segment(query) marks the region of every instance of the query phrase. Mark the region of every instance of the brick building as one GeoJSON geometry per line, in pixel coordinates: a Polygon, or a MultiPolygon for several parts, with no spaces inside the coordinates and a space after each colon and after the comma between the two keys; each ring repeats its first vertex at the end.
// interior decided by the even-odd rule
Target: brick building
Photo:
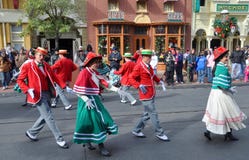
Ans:
{"type": "Polygon", "coordinates": [[[158,53],[163,52],[172,47],[179,47],[183,49],[190,48],[191,44],[191,25],[190,27],[192,12],[192,1],[182,0],[107,0],[103,1],[91,0],[87,0],[87,26],[88,42],[94,46],[94,50],[99,53],[109,55],[110,47],[115,46],[120,50],[121,54],[127,52],[131,52],[133,53],[141,47],[154,50],[158,53]]]}

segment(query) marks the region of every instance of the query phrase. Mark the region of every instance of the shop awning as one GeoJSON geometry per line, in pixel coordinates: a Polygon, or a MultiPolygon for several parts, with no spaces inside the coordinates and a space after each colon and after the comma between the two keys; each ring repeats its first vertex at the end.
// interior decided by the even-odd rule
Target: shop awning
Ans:
{"type": "Polygon", "coordinates": [[[1,22],[4,23],[16,23],[20,20],[22,20],[23,23],[27,23],[28,22],[28,18],[24,16],[23,12],[19,10],[12,10],[0,9],[0,24],[1,22]]]}

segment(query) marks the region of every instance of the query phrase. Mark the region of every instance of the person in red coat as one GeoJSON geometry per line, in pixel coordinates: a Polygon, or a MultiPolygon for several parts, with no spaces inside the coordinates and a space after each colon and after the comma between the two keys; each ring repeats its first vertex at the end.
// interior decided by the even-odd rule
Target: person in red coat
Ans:
{"type": "MultiPolygon", "coordinates": [[[[58,79],[63,85],[63,86],[67,86],[67,90],[69,91],[71,90],[68,86],[69,84],[72,80],[72,72],[76,70],[77,68],[77,67],[73,62],[72,60],[64,56],[64,55],[68,54],[67,50],[58,50],[59,58],[55,63],[52,67],[51,65],[51,67],[58,79]]],[[[58,93],[54,100],[53,99],[51,106],[55,108],[58,101],[59,96],[61,100],[64,105],[66,110],[68,110],[72,108],[72,106],[65,95],[63,90],[58,86],[56,86],[56,89],[58,93]]],[[[64,87],[63,89],[65,89],[64,87]]]]}
{"type": "Polygon", "coordinates": [[[158,114],[157,114],[154,101],[155,101],[155,91],[154,81],[158,83],[161,83],[164,87],[164,83],[155,75],[153,70],[150,64],[152,54],[152,50],[142,50],[142,61],[136,65],[133,71],[130,75],[129,80],[133,87],[137,88],[139,91],[139,97],[144,107],[144,113],[139,121],[131,133],[138,137],[144,137],[146,136],[142,133],[142,129],[145,127],[145,122],[150,119],[151,119],[154,129],[155,127],[156,137],[164,141],[169,141],[169,138],[165,135],[164,131],[160,125],[160,123],[158,119],[158,114]]]}
{"type": "MultiPolygon", "coordinates": [[[[126,91],[129,89],[131,85],[128,78],[129,78],[129,76],[132,72],[136,64],[136,63],[131,60],[132,56],[132,54],[130,53],[126,53],[124,54],[125,62],[121,67],[119,70],[114,71],[114,74],[121,75],[121,90],[128,92],[126,91]]],[[[136,99],[129,93],[126,95],[121,95],[121,103],[126,103],[127,101],[126,102],[126,97],[128,98],[131,103],[131,105],[134,105],[136,103],[136,99]]]]}
{"type": "Polygon", "coordinates": [[[142,61],[142,57],[141,52],[143,49],[144,48],[141,48],[135,52],[133,56],[133,58],[137,64],[141,62],[142,61]]]}
{"type": "Polygon", "coordinates": [[[37,108],[40,114],[40,116],[36,121],[32,127],[26,131],[26,135],[29,139],[33,141],[37,141],[38,139],[37,137],[39,133],[45,125],[47,123],[55,138],[58,145],[62,148],[68,148],[68,145],[64,139],[62,135],[55,122],[55,119],[51,110],[50,106],[50,102],[51,96],[56,94],[55,89],[55,85],[60,85],[60,87],[64,88],[66,84],[61,83],[56,77],[52,71],[49,64],[44,61],[44,57],[49,54],[46,49],[39,47],[35,50],[35,58],[28,63],[23,64],[22,68],[18,77],[17,82],[21,89],[27,96],[27,103],[34,104],[37,108]]]}

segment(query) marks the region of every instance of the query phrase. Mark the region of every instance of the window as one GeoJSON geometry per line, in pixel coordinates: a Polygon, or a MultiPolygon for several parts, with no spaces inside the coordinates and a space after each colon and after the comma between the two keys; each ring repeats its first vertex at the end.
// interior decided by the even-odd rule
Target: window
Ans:
{"type": "Polygon", "coordinates": [[[147,1],[137,1],[137,12],[147,12],[147,1]]]}
{"type": "Polygon", "coordinates": [[[135,34],[142,35],[146,35],[147,33],[147,27],[135,27],[135,34]]]}
{"type": "Polygon", "coordinates": [[[118,1],[116,0],[108,0],[108,10],[111,11],[119,11],[118,1]]]}
{"type": "Polygon", "coordinates": [[[205,6],[205,0],[200,0],[200,6],[205,6]]]}
{"type": "Polygon", "coordinates": [[[11,26],[11,44],[13,44],[14,48],[18,50],[20,50],[20,49],[24,44],[24,38],[20,36],[20,34],[22,31],[22,26],[18,26],[14,24],[12,25],[11,26]]]}
{"type": "Polygon", "coordinates": [[[174,12],[174,7],[173,2],[165,2],[164,5],[164,12],[174,12]]]}

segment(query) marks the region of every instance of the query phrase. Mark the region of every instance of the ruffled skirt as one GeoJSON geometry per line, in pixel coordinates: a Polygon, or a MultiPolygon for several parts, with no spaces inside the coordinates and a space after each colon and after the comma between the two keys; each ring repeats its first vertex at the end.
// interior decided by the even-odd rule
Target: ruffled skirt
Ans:
{"type": "Polygon", "coordinates": [[[205,113],[203,118],[202,121],[205,122],[207,130],[208,130],[213,133],[223,135],[227,133],[227,132],[231,132],[231,129],[239,130],[240,129],[246,128],[246,126],[241,122],[247,118],[245,114],[241,111],[238,105],[232,96],[232,94],[228,92],[225,92],[219,89],[211,89],[211,91],[208,100],[205,113]]]}

